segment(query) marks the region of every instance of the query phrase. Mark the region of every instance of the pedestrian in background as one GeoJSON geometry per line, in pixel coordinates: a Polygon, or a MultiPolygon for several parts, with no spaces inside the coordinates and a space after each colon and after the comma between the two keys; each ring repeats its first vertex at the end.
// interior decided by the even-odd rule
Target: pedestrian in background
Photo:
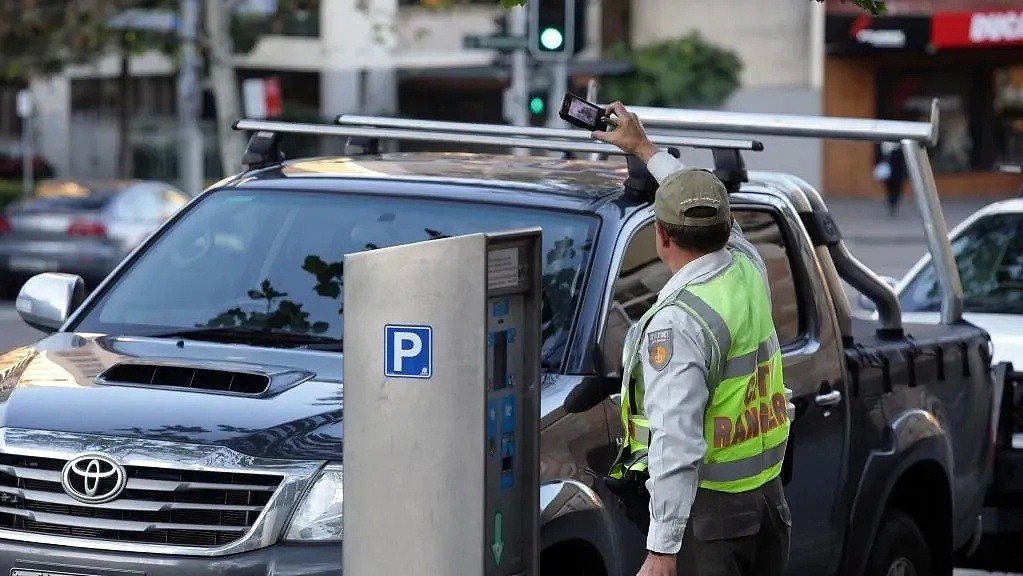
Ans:
{"type": "Polygon", "coordinates": [[[886,189],[887,201],[890,216],[894,217],[897,213],[906,176],[906,166],[904,154],[902,148],[898,143],[888,142],[882,142],[877,151],[877,160],[873,173],[875,180],[882,182],[886,189]]]}
{"type": "Polygon", "coordinates": [[[651,143],[637,117],[617,101],[606,110],[618,116],[618,127],[610,132],[592,132],[592,138],[613,144],[644,161],[659,184],[653,204],[657,254],[672,272],[657,301],[628,332],[623,353],[622,421],[625,432],[621,450],[606,480],[647,535],[647,554],[638,576],[781,576],[788,559],[791,520],[780,477],[790,425],[766,267],[757,250],[743,236],[730,211],[728,193],[723,183],[711,171],[689,168],[651,143]],[[648,517],[636,519],[645,506],[648,517]]]}

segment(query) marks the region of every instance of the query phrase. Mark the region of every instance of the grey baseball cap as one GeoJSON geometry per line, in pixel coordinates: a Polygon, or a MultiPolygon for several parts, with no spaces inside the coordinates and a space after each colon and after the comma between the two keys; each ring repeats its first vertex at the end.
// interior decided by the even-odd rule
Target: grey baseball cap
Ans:
{"type": "Polygon", "coordinates": [[[703,227],[730,223],[730,209],[727,190],[721,180],[708,170],[697,168],[685,168],[672,174],[660,185],[655,194],[654,207],[655,216],[664,223],[690,227],[703,227]],[[686,215],[686,212],[694,208],[707,208],[715,211],[702,210],[696,211],[700,216],[686,215]]]}

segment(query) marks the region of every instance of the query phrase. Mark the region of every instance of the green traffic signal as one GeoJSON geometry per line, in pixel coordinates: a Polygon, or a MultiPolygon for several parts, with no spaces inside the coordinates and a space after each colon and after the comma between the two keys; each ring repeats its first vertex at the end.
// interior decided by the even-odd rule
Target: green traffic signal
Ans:
{"type": "Polygon", "coordinates": [[[529,108],[531,113],[538,115],[543,113],[545,106],[543,98],[539,96],[533,96],[529,102],[529,108]]]}
{"type": "Polygon", "coordinates": [[[541,32],[540,39],[541,46],[545,49],[553,51],[561,49],[564,42],[564,34],[559,30],[552,27],[548,27],[541,32]]]}

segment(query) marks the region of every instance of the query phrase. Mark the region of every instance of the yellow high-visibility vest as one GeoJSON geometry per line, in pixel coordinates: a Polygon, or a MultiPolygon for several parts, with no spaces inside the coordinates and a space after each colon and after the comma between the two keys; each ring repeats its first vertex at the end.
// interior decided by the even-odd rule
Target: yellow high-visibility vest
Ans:
{"type": "Polygon", "coordinates": [[[773,322],[771,303],[762,277],[750,258],[741,252],[732,251],[730,265],[707,281],[686,285],[648,310],[634,329],[636,336],[625,355],[621,399],[621,415],[625,432],[620,451],[610,475],[618,479],[646,471],[650,431],[642,408],[644,390],[641,351],[644,339],[640,337],[654,314],[667,306],[676,305],[697,320],[710,347],[708,374],[709,399],[704,419],[704,436],[708,449],[700,468],[700,487],[723,492],[745,492],[759,487],[780,475],[790,428],[789,404],[783,380],[781,351],[773,322]]]}

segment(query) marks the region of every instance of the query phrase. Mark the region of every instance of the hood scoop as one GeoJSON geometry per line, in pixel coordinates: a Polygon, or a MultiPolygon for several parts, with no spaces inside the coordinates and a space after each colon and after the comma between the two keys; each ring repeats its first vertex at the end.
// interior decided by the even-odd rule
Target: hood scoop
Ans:
{"type": "Polygon", "coordinates": [[[128,386],[212,393],[243,396],[272,396],[312,378],[314,374],[306,371],[244,363],[198,360],[183,362],[179,360],[167,361],[147,359],[123,361],[111,366],[96,377],[95,382],[100,385],[128,386]]]}

